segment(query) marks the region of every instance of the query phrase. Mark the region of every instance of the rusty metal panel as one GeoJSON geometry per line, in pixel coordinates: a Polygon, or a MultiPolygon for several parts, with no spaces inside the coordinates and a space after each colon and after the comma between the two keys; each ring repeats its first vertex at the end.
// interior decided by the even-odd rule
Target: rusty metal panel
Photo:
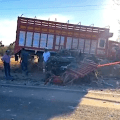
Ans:
{"type": "Polygon", "coordinates": [[[72,49],[72,37],[67,37],[66,48],[67,49],[72,49]]]}
{"type": "Polygon", "coordinates": [[[32,43],[32,38],[33,32],[28,32],[27,31],[26,42],[25,46],[30,47],[31,47],[32,43]]]}
{"type": "Polygon", "coordinates": [[[79,48],[83,54],[84,51],[84,39],[79,39],[79,48]]]}
{"type": "Polygon", "coordinates": [[[84,53],[88,53],[89,55],[90,51],[90,41],[91,40],[87,39],[86,38],[85,43],[84,53]]]}
{"type": "Polygon", "coordinates": [[[72,47],[72,49],[78,49],[78,38],[73,38],[72,47]]]}
{"type": "Polygon", "coordinates": [[[19,36],[19,46],[24,46],[25,42],[25,31],[20,31],[19,36]]]}
{"type": "Polygon", "coordinates": [[[53,47],[54,35],[48,34],[48,40],[47,45],[48,49],[53,49],[53,47]]]}
{"type": "Polygon", "coordinates": [[[41,48],[45,48],[47,43],[47,34],[43,34],[42,32],[41,36],[40,47],[41,48]]]}
{"type": "Polygon", "coordinates": [[[92,40],[91,45],[90,55],[91,54],[95,54],[96,52],[97,44],[97,40],[92,40]]]}
{"type": "Polygon", "coordinates": [[[33,47],[39,47],[40,34],[41,33],[34,33],[33,42],[33,47]]]}

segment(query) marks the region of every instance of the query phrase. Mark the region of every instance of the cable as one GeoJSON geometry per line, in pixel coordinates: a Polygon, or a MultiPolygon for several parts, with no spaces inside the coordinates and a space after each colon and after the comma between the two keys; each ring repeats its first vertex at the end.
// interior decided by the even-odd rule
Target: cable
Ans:
{"type": "MultiPolygon", "coordinates": [[[[83,12],[90,11],[94,10],[92,11],[99,10],[104,10],[108,8],[103,8],[105,9],[94,9],[82,10],[78,10],[66,11],[58,11],[50,12],[44,11],[46,12],[42,11],[41,12],[44,13],[51,13],[49,14],[58,13],[66,13],[79,12],[83,12]]],[[[24,12],[25,15],[30,13],[28,13],[28,12],[24,12]]],[[[16,11],[14,11],[14,12],[18,12],[16,11]]],[[[33,13],[34,13],[34,12],[33,11],[33,13]]],[[[12,11],[12,12],[13,12],[13,11],[12,11]]],[[[40,12],[39,12],[39,13],[40,13],[40,12]]]]}
{"type": "Polygon", "coordinates": [[[101,6],[106,6],[110,4],[102,4],[100,5],[92,5],[78,6],[70,6],[58,7],[54,7],[40,8],[14,8],[0,9],[1,10],[15,10],[19,9],[17,10],[25,9],[23,10],[30,9],[52,9],[50,8],[55,9],[58,8],[56,9],[60,8],[58,9],[65,8],[78,7],[91,7],[95,6],[93,7],[97,6],[95,7],[99,6],[103,5],[101,6]]]}
{"type": "Polygon", "coordinates": [[[11,2],[15,2],[20,0],[0,0],[0,3],[11,2]]]}
{"type": "MultiPolygon", "coordinates": [[[[77,12],[86,11],[99,10],[104,10],[109,8],[103,8],[101,9],[92,9],[82,10],[78,10],[66,11],[60,11],[61,13],[65,12],[63,13],[71,12],[69,13],[73,12],[77,12]]],[[[52,12],[48,12],[44,11],[46,12],[42,11],[40,12],[45,13],[54,13],[52,12]]],[[[56,12],[60,12],[58,11],[53,11],[56,12]]],[[[36,10],[38,10],[37,8],[36,10]]],[[[1,10],[1,9],[0,8],[0,10],[1,10]]],[[[39,8],[39,10],[40,10],[40,9],[39,8]]]]}

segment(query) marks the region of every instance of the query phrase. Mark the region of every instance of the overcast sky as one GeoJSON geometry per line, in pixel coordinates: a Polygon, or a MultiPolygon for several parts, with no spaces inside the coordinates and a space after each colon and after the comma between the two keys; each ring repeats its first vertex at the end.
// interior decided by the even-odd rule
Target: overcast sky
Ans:
{"type": "Polygon", "coordinates": [[[120,27],[118,23],[118,19],[120,19],[120,13],[119,15],[120,10],[120,6],[115,5],[112,0],[45,0],[0,0],[0,40],[4,41],[3,42],[3,44],[8,45],[12,42],[15,41],[16,35],[17,17],[23,14],[24,17],[29,17],[34,18],[35,16],[39,19],[43,19],[48,20],[49,17],[51,21],[52,20],[56,20],[54,19],[57,18],[57,21],[60,22],[67,22],[69,19],[70,23],[74,23],[76,24],[80,22],[81,22],[82,25],[88,25],[94,24],[95,27],[103,27],[110,26],[110,31],[114,33],[114,35],[111,39],[110,37],[111,40],[116,40],[118,36],[118,30],[120,27]]]}

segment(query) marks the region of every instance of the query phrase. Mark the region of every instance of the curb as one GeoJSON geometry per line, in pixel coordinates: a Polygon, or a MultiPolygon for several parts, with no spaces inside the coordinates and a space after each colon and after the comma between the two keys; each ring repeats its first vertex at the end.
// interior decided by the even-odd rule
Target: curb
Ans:
{"type": "Polygon", "coordinates": [[[33,86],[21,85],[7,84],[0,84],[0,86],[5,86],[16,87],[29,88],[41,89],[45,89],[58,90],[65,91],[78,92],[89,92],[86,90],[78,90],[72,89],[58,88],[53,88],[50,86],[48,87],[44,86],[46,87],[38,86],[40,87],[36,86],[33,86]]]}
{"type": "Polygon", "coordinates": [[[4,86],[17,87],[28,88],[41,89],[54,90],[66,91],[71,92],[76,92],[87,93],[85,92],[93,94],[105,95],[109,95],[120,96],[120,94],[110,92],[110,93],[103,91],[101,93],[101,91],[87,90],[89,91],[85,90],[79,90],[64,88],[53,88],[50,86],[48,87],[44,86],[46,87],[38,86],[40,87],[36,86],[33,86],[21,85],[7,84],[1,84],[0,82],[0,86],[4,86]]]}

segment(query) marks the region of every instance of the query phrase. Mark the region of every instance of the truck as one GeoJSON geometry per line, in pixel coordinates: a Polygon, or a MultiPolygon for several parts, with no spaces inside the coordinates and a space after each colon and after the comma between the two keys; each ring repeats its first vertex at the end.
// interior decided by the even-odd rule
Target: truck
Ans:
{"type": "Polygon", "coordinates": [[[89,54],[93,54],[100,57],[107,57],[108,55],[109,40],[108,39],[113,36],[113,35],[114,34],[109,32],[109,28],[103,28],[91,26],[80,25],[76,24],[64,23],[52,21],[43,20],[31,18],[22,17],[18,17],[17,24],[16,39],[15,44],[15,48],[14,50],[15,56],[18,56],[23,48],[27,50],[30,54],[35,54],[39,56],[42,55],[43,52],[45,47],[47,47],[51,53],[54,53],[62,49],[66,49],[75,51],[79,51],[82,53],[89,54]]]}

